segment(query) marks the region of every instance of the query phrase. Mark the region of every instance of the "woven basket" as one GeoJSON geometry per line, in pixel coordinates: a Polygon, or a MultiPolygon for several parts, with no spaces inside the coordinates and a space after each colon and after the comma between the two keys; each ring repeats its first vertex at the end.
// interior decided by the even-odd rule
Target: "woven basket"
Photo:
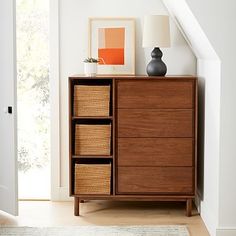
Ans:
{"type": "Polygon", "coordinates": [[[75,130],[75,155],[110,155],[111,135],[111,124],[105,125],[91,125],[77,124],[75,130]]]}
{"type": "Polygon", "coordinates": [[[74,112],[74,116],[109,116],[109,112],[110,92],[110,86],[91,86],[79,85],[75,85],[74,88],[74,106],[73,108],[74,112]]]}
{"type": "Polygon", "coordinates": [[[75,164],[75,180],[74,193],[77,194],[104,194],[108,195],[110,194],[111,172],[111,164],[75,164]]]}

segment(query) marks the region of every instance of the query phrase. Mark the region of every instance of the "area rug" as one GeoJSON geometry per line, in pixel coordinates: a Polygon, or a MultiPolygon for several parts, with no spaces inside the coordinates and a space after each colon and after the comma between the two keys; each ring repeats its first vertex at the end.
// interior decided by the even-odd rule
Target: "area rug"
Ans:
{"type": "Polygon", "coordinates": [[[190,236],[186,226],[172,225],[164,226],[86,226],[64,227],[0,227],[0,235],[3,236],[190,236]]]}

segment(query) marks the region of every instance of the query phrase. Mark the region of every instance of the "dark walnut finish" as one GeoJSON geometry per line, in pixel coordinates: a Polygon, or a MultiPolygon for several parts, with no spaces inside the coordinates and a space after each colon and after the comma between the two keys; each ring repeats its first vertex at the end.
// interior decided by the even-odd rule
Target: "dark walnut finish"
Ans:
{"type": "Polygon", "coordinates": [[[118,166],[118,186],[117,193],[124,194],[142,194],[146,193],[155,194],[193,194],[193,171],[192,167],[122,167],[118,166]]]}
{"type": "Polygon", "coordinates": [[[165,81],[158,81],[158,83],[154,80],[147,81],[142,81],[142,83],[136,83],[136,81],[128,80],[130,81],[123,81],[117,85],[117,108],[127,108],[150,109],[158,109],[167,108],[169,109],[174,108],[178,109],[183,108],[193,108],[194,102],[194,96],[193,98],[194,91],[194,87],[193,83],[186,81],[182,81],[180,84],[179,81],[168,81],[168,83],[165,81]]]}
{"type": "Polygon", "coordinates": [[[70,196],[73,196],[75,201],[75,215],[79,215],[79,203],[84,200],[100,200],[104,199],[108,200],[143,201],[186,201],[186,215],[190,217],[192,209],[192,201],[195,197],[196,185],[197,107],[197,78],[190,76],[156,77],[136,76],[99,76],[91,78],[80,76],[72,76],[69,80],[69,120],[70,142],[70,196]],[[97,122],[111,122],[112,126],[111,153],[110,157],[102,156],[74,156],[74,131],[75,123],[80,122],[97,122]],[[110,113],[109,117],[73,117],[73,89],[75,84],[83,84],[100,85],[109,84],[111,88],[110,113]],[[111,195],[96,195],[92,194],[84,195],[74,195],[74,169],[75,163],[105,163],[110,160],[112,165],[111,190],[111,195]]]}
{"type": "Polygon", "coordinates": [[[193,156],[194,144],[192,138],[118,138],[118,149],[119,157],[117,161],[117,166],[133,166],[135,162],[135,166],[190,166],[194,166],[194,160],[193,156]]]}
{"type": "Polygon", "coordinates": [[[192,109],[187,110],[177,109],[131,109],[118,109],[118,119],[117,123],[118,131],[118,137],[138,137],[136,138],[145,137],[154,137],[152,138],[161,137],[192,137],[193,133],[193,113],[192,109]]]}

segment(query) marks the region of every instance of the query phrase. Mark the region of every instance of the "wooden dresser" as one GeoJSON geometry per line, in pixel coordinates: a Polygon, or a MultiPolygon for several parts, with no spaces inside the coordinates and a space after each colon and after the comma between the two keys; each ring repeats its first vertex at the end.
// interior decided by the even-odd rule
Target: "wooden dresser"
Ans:
{"type": "MultiPolygon", "coordinates": [[[[69,80],[69,103],[70,151],[69,155],[70,167],[70,196],[74,196],[75,204],[75,215],[79,215],[79,203],[85,200],[96,200],[100,199],[134,201],[186,201],[186,215],[191,216],[192,202],[195,196],[196,185],[197,129],[197,78],[190,76],[160,77],[132,76],[99,76],[92,78],[80,76],[71,76],[69,80]],[[107,155],[93,154],[79,155],[75,153],[76,139],[76,128],[77,124],[98,125],[109,124],[111,128],[110,145],[110,151],[107,155]],[[75,98],[75,88],[77,86],[109,86],[109,113],[105,116],[75,116],[75,98]],[[91,169],[91,177],[90,182],[83,178],[89,178],[89,172],[76,172],[78,167],[93,167],[94,163],[98,168],[100,164],[110,166],[110,172],[108,192],[101,193],[90,190],[95,182],[103,188],[103,172],[93,179],[93,170],[91,169]],[[83,190],[75,190],[81,183],[86,186],[91,184],[86,192],[79,192],[83,190]]],[[[83,96],[81,91],[76,97],[83,96]]]]}

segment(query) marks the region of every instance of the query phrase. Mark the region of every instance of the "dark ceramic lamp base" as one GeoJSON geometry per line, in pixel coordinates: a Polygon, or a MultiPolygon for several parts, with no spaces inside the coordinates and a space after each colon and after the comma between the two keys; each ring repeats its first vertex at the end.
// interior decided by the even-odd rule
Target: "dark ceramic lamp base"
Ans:
{"type": "Polygon", "coordinates": [[[162,51],[157,47],[155,47],[152,52],[151,55],[152,59],[147,66],[146,70],[148,75],[151,76],[165,76],[166,72],[167,72],[167,68],[165,64],[161,59],[163,55],[162,51]]]}

